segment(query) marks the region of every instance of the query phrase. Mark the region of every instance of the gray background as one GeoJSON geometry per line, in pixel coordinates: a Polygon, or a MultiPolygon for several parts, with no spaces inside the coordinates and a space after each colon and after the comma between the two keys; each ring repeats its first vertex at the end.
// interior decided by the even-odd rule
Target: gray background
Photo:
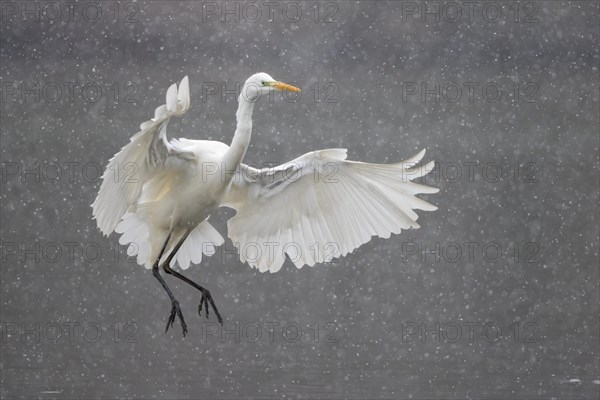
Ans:
{"type": "MultiPolygon", "coordinates": [[[[1,394],[3,398],[186,398],[546,398],[599,398],[598,244],[598,2],[521,2],[518,22],[508,3],[496,2],[482,15],[486,3],[476,2],[472,20],[451,21],[453,10],[422,20],[404,13],[402,2],[295,3],[282,14],[287,3],[279,2],[271,22],[266,14],[253,23],[243,16],[208,15],[200,2],[93,3],[103,11],[96,23],[92,6],[51,23],[51,8],[38,22],[4,14],[1,29],[2,92],[2,323],[1,394]],[[261,274],[236,260],[229,240],[225,251],[188,270],[189,275],[211,289],[230,330],[239,327],[239,335],[206,334],[217,327],[195,313],[200,294],[181,282],[167,278],[182,306],[191,333],[182,340],[180,326],[163,334],[170,303],[152,274],[127,258],[115,235],[104,239],[91,218],[90,206],[99,188],[98,171],[163,101],[167,86],[188,74],[191,82],[192,108],[186,116],[170,125],[170,137],[207,138],[230,142],[234,129],[235,95],[201,97],[206,84],[226,84],[227,90],[259,70],[305,89],[298,101],[262,100],[255,111],[253,140],[245,161],[280,163],[317,148],[348,147],[350,159],[374,162],[399,161],[424,148],[442,167],[424,180],[442,191],[425,197],[440,208],[435,213],[420,212],[422,227],[385,240],[375,239],[336,263],[298,270],[288,261],[278,274],[261,274]],[[426,85],[478,82],[472,101],[465,92],[459,101],[402,95],[407,82],[426,85]],[[64,89],[69,82],[98,84],[103,90],[101,97],[56,95],[56,85],[64,89]],[[502,98],[495,102],[481,95],[481,86],[492,83],[501,89],[502,98]],[[326,83],[335,84],[334,102],[325,102],[326,83]],[[22,90],[37,85],[42,90],[38,99],[22,90]],[[417,327],[431,330],[425,335],[408,335],[417,327]],[[297,5],[304,11],[299,21],[292,21],[297,5]],[[126,12],[137,10],[130,24],[123,21],[126,12]],[[516,84],[527,93],[514,97],[516,84]],[[254,341],[257,325],[262,327],[262,336],[254,341]],[[276,326],[270,338],[267,322],[276,326]],[[434,334],[437,323],[444,336],[434,334]]],[[[229,209],[212,216],[213,223],[224,236],[229,209]]]]}

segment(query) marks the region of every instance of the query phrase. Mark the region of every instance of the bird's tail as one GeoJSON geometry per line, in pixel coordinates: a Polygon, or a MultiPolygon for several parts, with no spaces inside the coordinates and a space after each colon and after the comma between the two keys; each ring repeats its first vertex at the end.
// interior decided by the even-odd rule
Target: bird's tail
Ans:
{"type": "MultiPolygon", "coordinates": [[[[138,212],[125,214],[115,231],[121,234],[119,243],[123,245],[129,244],[127,252],[128,256],[137,256],[137,263],[148,269],[152,268],[168,236],[169,231],[162,229],[153,229],[147,224],[148,219],[143,217],[143,213],[138,212]]],[[[170,263],[172,267],[177,263],[182,270],[188,269],[191,263],[197,264],[202,261],[203,255],[210,256],[215,253],[215,247],[223,244],[224,240],[218,231],[207,221],[203,221],[191,232],[170,263]]],[[[164,262],[167,257],[186,232],[182,229],[172,232],[165,251],[159,262],[164,262]]]]}

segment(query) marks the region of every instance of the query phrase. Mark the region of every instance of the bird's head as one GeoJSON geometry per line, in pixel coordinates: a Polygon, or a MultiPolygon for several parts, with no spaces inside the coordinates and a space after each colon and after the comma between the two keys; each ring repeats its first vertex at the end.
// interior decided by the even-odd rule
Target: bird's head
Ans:
{"type": "Polygon", "coordinates": [[[261,95],[266,94],[273,90],[300,92],[300,89],[296,87],[276,80],[268,74],[261,72],[262,73],[257,73],[248,78],[245,83],[241,94],[246,99],[250,101],[256,101],[261,95]]]}

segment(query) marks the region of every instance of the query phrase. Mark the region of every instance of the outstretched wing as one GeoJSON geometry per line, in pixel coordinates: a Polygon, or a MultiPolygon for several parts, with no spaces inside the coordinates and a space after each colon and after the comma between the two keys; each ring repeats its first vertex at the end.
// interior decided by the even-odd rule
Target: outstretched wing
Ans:
{"type": "Polygon", "coordinates": [[[102,177],[102,183],[97,197],[92,205],[93,209],[93,215],[100,229],[105,235],[109,235],[115,228],[129,207],[137,201],[140,195],[144,184],[152,174],[154,169],[163,165],[166,158],[174,150],[167,140],[166,130],[169,119],[174,116],[182,115],[189,109],[190,101],[188,77],[186,75],[181,82],[178,89],[176,83],[170,86],[166,95],[166,104],[156,108],[154,116],[151,120],[144,122],[140,125],[140,131],[131,137],[130,142],[119,151],[110,161],[102,177]]]}
{"type": "Polygon", "coordinates": [[[256,169],[242,164],[224,205],[235,209],[238,213],[228,221],[228,234],[240,252],[241,260],[262,271],[276,272],[280,269],[287,255],[299,269],[306,264],[310,266],[348,254],[375,236],[387,238],[393,233],[398,234],[403,229],[418,228],[416,209],[432,211],[438,208],[415,196],[420,193],[436,193],[439,189],[410,181],[428,174],[433,168],[434,162],[416,166],[425,154],[425,149],[410,159],[394,164],[371,164],[346,160],[346,149],[329,149],[309,153],[276,168],[256,169]]]}

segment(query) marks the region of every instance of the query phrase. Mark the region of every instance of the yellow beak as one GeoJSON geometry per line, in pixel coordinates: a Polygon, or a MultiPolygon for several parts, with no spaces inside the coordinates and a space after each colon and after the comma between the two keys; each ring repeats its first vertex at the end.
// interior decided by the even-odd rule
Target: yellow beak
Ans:
{"type": "Polygon", "coordinates": [[[281,82],[275,82],[270,85],[276,89],[284,91],[300,92],[302,90],[294,86],[281,82]]]}

